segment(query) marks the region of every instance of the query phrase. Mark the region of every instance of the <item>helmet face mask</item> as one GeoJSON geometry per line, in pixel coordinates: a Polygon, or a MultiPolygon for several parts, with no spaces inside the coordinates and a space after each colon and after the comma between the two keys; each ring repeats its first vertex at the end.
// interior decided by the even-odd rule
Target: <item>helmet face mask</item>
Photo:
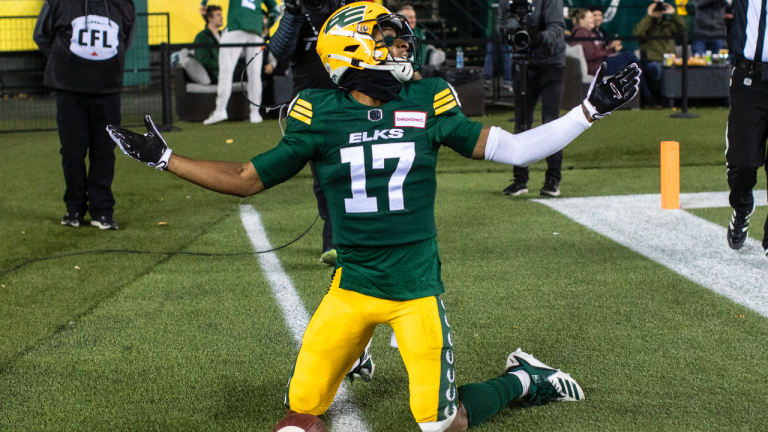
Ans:
{"type": "Polygon", "coordinates": [[[340,84],[342,76],[349,68],[390,71],[395,78],[402,82],[409,80],[420,66],[417,61],[420,48],[419,40],[413,33],[404,16],[390,13],[386,8],[375,3],[365,2],[358,2],[340,8],[326,21],[318,35],[317,51],[326,70],[335,84],[340,84]]]}
{"type": "Polygon", "coordinates": [[[403,15],[395,14],[377,16],[376,25],[380,39],[374,39],[377,48],[386,48],[387,52],[391,52],[391,48],[395,45],[398,39],[402,40],[408,44],[407,52],[408,56],[404,58],[397,59],[391,56],[389,58],[380,60],[387,61],[408,61],[413,64],[416,63],[415,56],[416,46],[420,46],[418,39],[413,33],[408,24],[406,19],[403,15]]]}

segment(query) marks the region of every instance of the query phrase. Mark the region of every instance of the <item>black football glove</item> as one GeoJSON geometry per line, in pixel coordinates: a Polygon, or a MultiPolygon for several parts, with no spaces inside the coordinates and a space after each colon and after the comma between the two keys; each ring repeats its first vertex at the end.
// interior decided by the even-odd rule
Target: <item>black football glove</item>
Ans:
{"type": "Polygon", "coordinates": [[[119,126],[109,125],[106,128],[111,138],[127,156],[160,170],[165,170],[172,151],[167,145],[157,129],[150,116],[145,113],[144,120],[148,133],[141,135],[119,126]]]}
{"type": "Polygon", "coordinates": [[[640,79],[641,71],[637,64],[632,63],[617,74],[610,78],[603,80],[604,72],[607,66],[605,62],[603,62],[597,72],[590,86],[587,96],[584,100],[583,103],[594,120],[598,120],[608,115],[614,110],[620,107],[631,100],[639,92],[640,79]]]}
{"type": "Polygon", "coordinates": [[[285,6],[285,11],[293,15],[301,15],[301,0],[284,0],[283,3],[285,6]]]}

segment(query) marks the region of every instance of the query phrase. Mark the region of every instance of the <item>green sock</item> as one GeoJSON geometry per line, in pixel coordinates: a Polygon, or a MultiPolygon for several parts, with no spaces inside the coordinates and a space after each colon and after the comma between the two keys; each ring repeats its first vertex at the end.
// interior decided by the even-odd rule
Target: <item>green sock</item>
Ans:
{"type": "Polygon", "coordinates": [[[467,412],[469,423],[469,427],[473,427],[493,416],[513,400],[521,397],[523,389],[519,378],[512,374],[506,374],[488,381],[480,383],[471,383],[458,387],[459,399],[463,404],[467,412]]]}

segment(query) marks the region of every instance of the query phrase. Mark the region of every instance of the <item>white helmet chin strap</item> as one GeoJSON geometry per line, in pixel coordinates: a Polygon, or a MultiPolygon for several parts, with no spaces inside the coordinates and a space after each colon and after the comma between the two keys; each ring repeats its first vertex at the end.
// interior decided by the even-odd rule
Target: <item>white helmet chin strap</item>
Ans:
{"type": "Polygon", "coordinates": [[[413,77],[414,73],[413,67],[410,62],[398,62],[391,64],[392,68],[390,71],[395,78],[400,82],[404,82],[408,81],[413,77]]]}

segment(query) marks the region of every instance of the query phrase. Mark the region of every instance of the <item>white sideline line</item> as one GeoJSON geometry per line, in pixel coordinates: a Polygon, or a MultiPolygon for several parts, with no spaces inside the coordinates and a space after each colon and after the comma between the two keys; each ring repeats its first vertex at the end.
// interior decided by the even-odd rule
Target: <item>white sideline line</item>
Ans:
{"type": "MultiPolygon", "coordinates": [[[[730,249],[727,244],[725,227],[705,220],[683,210],[662,210],[660,194],[636,195],[532,200],[554,209],[581,224],[669,268],[690,280],[768,317],[768,267],[760,241],[748,238],[743,249],[737,252],[730,249]]],[[[702,194],[681,194],[681,204],[690,203],[692,207],[715,207],[728,206],[727,193],[706,193],[702,194]]],[[[760,194],[765,204],[765,191],[755,191],[756,199],[760,194]]],[[[762,222],[753,220],[753,225],[762,222]]]]}
{"type": "MultiPolygon", "coordinates": [[[[281,310],[286,323],[297,345],[301,345],[301,340],[306,327],[309,323],[310,317],[290,278],[285,272],[275,252],[270,252],[257,255],[261,267],[272,289],[273,294],[281,310]]],[[[347,383],[343,381],[333,402],[327,413],[333,424],[333,431],[338,432],[368,432],[369,428],[363,419],[360,412],[351,400],[347,383]]],[[[265,228],[261,222],[259,213],[250,205],[240,205],[240,216],[244,227],[255,251],[260,251],[272,249],[265,228]]]]}

